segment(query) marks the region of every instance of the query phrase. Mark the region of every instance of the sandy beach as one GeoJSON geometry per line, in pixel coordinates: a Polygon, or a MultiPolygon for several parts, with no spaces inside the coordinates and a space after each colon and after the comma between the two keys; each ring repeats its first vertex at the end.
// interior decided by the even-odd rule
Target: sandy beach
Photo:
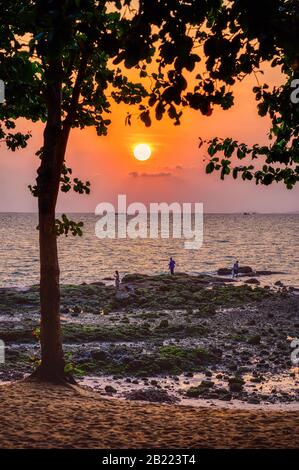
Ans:
{"type": "Polygon", "coordinates": [[[94,392],[77,387],[69,388],[34,383],[19,382],[0,386],[0,409],[1,419],[0,448],[154,448],[296,448],[299,444],[299,411],[282,412],[215,409],[184,407],[172,405],[149,404],[103,399],[94,392]]]}

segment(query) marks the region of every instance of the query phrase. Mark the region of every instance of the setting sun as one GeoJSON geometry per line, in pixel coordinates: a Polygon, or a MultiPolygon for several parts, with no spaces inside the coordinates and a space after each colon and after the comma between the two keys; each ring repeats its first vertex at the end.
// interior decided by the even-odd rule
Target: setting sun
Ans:
{"type": "Polygon", "coordinates": [[[150,146],[147,144],[139,144],[134,147],[134,155],[137,160],[141,161],[145,161],[149,159],[150,157],[152,152],[150,146]]]}

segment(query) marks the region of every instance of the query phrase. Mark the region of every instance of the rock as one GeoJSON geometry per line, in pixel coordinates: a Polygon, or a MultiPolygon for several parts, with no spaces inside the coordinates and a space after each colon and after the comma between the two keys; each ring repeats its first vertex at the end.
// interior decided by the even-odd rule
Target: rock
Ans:
{"type": "Polygon", "coordinates": [[[220,268],[219,270],[218,268],[217,274],[220,275],[230,275],[232,273],[232,269],[224,268],[220,268]]]}
{"type": "Polygon", "coordinates": [[[194,374],[191,372],[186,372],[185,375],[187,377],[192,378],[194,374]]]}
{"type": "Polygon", "coordinates": [[[277,281],[273,284],[278,287],[283,287],[284,285],[281,281],[277,281]]]}
{"type": "Polygon", "coordinates": [[[265,270],[258,270],[260,271],[256,271],[256,275],[263,276],[277,275],[286,274],[282,272],[281,272],[265,270]]]}
{"type": "Polygon", "coordinates": [[[260,281],[258,279],[254,278],[251,278],[249,279],[245,281],[243,281],[247,284],[251,284],[260,285],[260,281]]]}
{"type": "Polygon", "coordinates": [[[128,292],[118,291],[117,291],[115,296],[117,300],[125,300],[129,299],[130,296],[128,292]]]}
{"type": "Polygon", "coordinates": [[[83,313],[82,312],[82,308],[80,306],[76,306],[73,308],[73,312],[79,314],[83,313]]]}
{"type": "Polygon", "coordinates": [[[62,307],[61,309],[61,313],[64,314],[70,313],[70,308],[68,307],[62,307]]]}
{"type": "Polygon", "coordinates": [[[229,388],[231,392],[241,392],[243,389],[244,383],[245,383],[243,379],[240,377],[239,377],[236,376],[229,379],[229,388]]]}
{"type": "Polygon", "coordinates": [[[213,388],[214,386],[214,382],[208,380],[204,380],[200,383],[200,387],[207,388],[213,388]]]}
{"type": "MultiPolygon", "coordinates": [[[[239,269],[239,274],[249,274],[253,273],[253,269],[249,266],[240,266],[239,269]]],[[[232,268],[220,268],[219,270],[218,268],[217,274],[221,276],[222,275],[230,275],[232,272],[232,268]]]]}
{"type": "Polygon", "coordinates": [[[232,395],[231,394],[227,392],[226,394],[222,395],[221,394],[218,398],[223,401],[231,401],[232,397],[232,395]]]}
{"type": "Polygon", "coordinates": [[[149,389],[137,390],[129,392],[125,395],[127,399],[132,400],[140,401],[144,401],[160,403],[169,403],[171,404],[177,402],[178,400],[177,398],[173,396],[168,394],[165,390],[153,388],[147,388],[149,389]]]}
{"type": "Polygon", "coordinates": [[[107,359],[107,353],[103,351],[99,350],[93,350],[95,351],[91,351],[91,355],[93,359],[102,361],[107,359]]]}
{"type": "Polygon", "coordinates": [[[261,340],[261,336],[259,335],[255,335],[251,337],[250,337],[247,342],[247,343],[252,345],[256,345],[260,344],[261,340]]]}
{"type": "Polygon", "coordinates": [[[164,320],[161,320],[158,326],[158,328],[168,328],[169,324],[168,320],[166,319],[162,319],[164,320]]]}
{"type": "Polygon", "coordinates": [[[115,394],[117,391],[113,386],[109,385],[108,384],[105,388],[106,393],[111,394],[115,394]]]}
{"type": "Polygon", "coordinates": [[[248,397],[248,403],[251,404],[260,404],[260,400],[259,399],[254,397],[250,397],[249,399],[248,397]]]}
{"type": "Polygon", "coordinates": [[[243,266],[239,267],[239,273],[244,274],[248,274],[253,273],[253,269],[249,266],[244,266],[242,267],[243,266]]]}

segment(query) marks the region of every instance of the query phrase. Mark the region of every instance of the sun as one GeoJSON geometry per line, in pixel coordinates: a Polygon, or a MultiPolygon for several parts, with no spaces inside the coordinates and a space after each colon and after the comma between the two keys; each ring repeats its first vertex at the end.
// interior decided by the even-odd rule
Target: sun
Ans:
{"type": "Polygon", "coordinates": [[[140,161],[144,161],[148,160],[151,156],[152,152],[151,147],[147,144],[141,143],[143,144],[137,144],[134,148],[134,155],[136,159],[140,161]]]}

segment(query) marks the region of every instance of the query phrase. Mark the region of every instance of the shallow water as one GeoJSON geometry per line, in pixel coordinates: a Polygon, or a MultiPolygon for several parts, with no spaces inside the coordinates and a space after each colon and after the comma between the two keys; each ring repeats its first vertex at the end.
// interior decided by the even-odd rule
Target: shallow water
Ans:
{"type": "MultiPolygon", "coordinates": [[[[72,283],[93,282],[111,276],[117,268],[122,274],[131,272],[158,273],[166,271],[169,256],[174,256],[177,262],[177,270],[191,273],[214,273],[219,267],[230,267],[237,257],[242,265],[249,265],[258,270],[284,271],[284,274],[261,278],[263,284],[272,284],[279,279],[285,283],[299,288],[299,239],[298,235],[299,221],[299,214],[270,215],[210,214],[204,216],[204,242],[201,250],[186,250],[182,239],[159,239],[115,240],[111,239],[99,240],[95,235],[95,225],[97,218],[91,214],[74,214],[71,218],[84,221],[84,236],[80,238],[69,237],[59,239],[59,248],[62,283],[72,283]]],[[[0,287],[14,286],[21,287],[37,284],[39,279],[39,269],[37,219],[35,214],[0,214],[0,287]]]]}

